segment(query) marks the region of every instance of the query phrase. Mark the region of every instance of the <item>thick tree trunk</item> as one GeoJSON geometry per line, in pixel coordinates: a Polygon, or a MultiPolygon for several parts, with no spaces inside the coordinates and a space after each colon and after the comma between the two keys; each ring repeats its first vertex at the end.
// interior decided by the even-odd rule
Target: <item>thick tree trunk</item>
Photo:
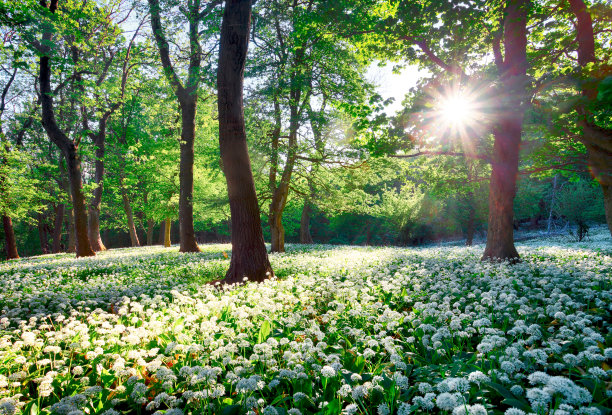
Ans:
{"type": "Polygon", "coordinates": [[[89,213],[88,234],[92,249],[97,252],[106,250],[100,234],[100,209],[103,190],[104,163],[103,161],[105,150],[105,120],[103,125],[101,121],[100,130],[94,137],[94,144],[96,148],[95,153],[95,169],[94,178],[96,185],[89,206],[89,213]]]}
{"type": "Polygon", "coordinates": [[[164,246],[166,247],[170,247],[171,245],[171,221],[168,217],[165,221],[163,228],[164,232],[164,246]]]}
{"type": "Polygon", "coordinates": [[[4,234],[5,234],[6,253],[7,259],[18,259],[19,257],[16,242],[14,231],[11,218],[7,215],[3,215],[2,221],[3,221],[4,234]]]}
{"type": "Polygon", "coordinates": [[[133,213],[131,206],[130,201],[125,188],[121,185],[121,194],[125,213],[127,218],[128,226],[128,230],[132,247],[136,247],[140,246],[139,239],[136,230],[133,213]]]}
{"type": "Polygon", "coordinates": [[[527,56],[526,52],[527,38],[526,24],[529,4],[529,0],[507,0],[504,28],[504,41],[505,57],[503,62],[497,61],[503,96],[499,118],[493,132],[495,140],[494,144],[489,196],[489,209],[487,241],[482,260],[507,260],[513,262],[518,261],[519,255],[514,245],[513,232],[513,203],[516,191],[516,183],[518,172],[519,153],[526,100],[525,92],[526,84],[527,56]]]}
{"type": "Polygon", "coordinates": [[[221,31],[218,71],[217,75],[219,126],[219,138],[222,162],[227,184],[231,216],[232,257],[224,282],[229,283],[241,283],[245,279],[252,281],[261,281],[273,275],[264,241],[259,209],[247,146],[243,105],[243,88],[244,70],[248,46],[251,11],[251,0],[226,0],[221,31]]]}
{"type": "Polygon", "coordinates": [[[197,106],[197,95],[185,97],[181,101],[182,125],[180,151],[180,165],[179,178],[180,182],[179,203],[179,218],[180,252],[200,252],[195,236],[193,220],[193,175],[194,153],[195,125],[195,121],[197,106]]]}
{"type": "Polygon", "coordinates": [[[313,240],[310,231],[310,215],[312,210],[310,201],[307,199],[305,199],[304,204],[302,211],[300,225],[300,244],[312,244],[313,240]]]}
{"type": "MultiPolygon", "coordinates": [[[[52,41],[53,32],[51,28],[45,28],[43,32],[40,53],[39,77],[42,112],[42,124],[50,140],[55,143],[63,153],[66,159],[71,191],[75,221],[76,245],[76,257],[96,255],[91,247],[87,230],[87,215],[82,187],[81,166],[76,144],[68,138],[58,125],[55,118],[53,106],[53,96],[51,86],[50,50],[49,45],[52,41]]],[[[57,0],[52,0],[48,6],[51,13],[55,13],[57,6],[57,0]]],[[[42,6],[47,7],[47,2],[42,6]]]]}
{"type": "Polygon", "coordinates": [[[91,247],[88,235],[88,228],[87,223],[88,221],[85,204],[85,199],[82,188],[82,183],[80,159],[77,153],[77,149],[72,142],[65,154],[67,162],[67,167],[73,204],[73,208],[76,246],[76,257],[96,255],[91,247]]]}
{"type": "Polygon", "coordinates": [[[517,115],[512,119],[506,120],[494,133],[495,140],[494,147],[494,160],[491,173],[489,195],[489,209],[487,241],[483,259],[496,260],[507,260],[514,261],[518,260],[519,256],[514,245],[513,232],[513,220],[514,216],[513,203],[516,191],[516,183],[518,171],[519,148],[522,130],[522,116],[517,115]]]}
{"type": "Polygon", "coordinates": [[[155,222],[151,219],[147,219],[147,223],[146,244],[149,246],[153,246],[153,234],[154,226],[155,222]]]}
{"type": "Polygon", "coordinates": [[[64,219],[65,205],[62,203],[57,205],[55,209],[55,216],[53,233],[52,252],[57,253],[61,252],[61,242],[62,230],[64,219]]]}

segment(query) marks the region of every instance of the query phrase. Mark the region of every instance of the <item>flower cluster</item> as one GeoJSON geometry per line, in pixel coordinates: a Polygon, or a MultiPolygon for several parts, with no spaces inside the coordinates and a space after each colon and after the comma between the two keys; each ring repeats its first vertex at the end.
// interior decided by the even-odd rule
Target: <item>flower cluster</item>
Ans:
{"type": "Polygon", "coordinates": [[[285,414],[408,414],[425,412],[455,414],[603,414],[612,403],[612,339],[610,335],[612,304],[612,252],[595,245],[533,241],[520,245],[521,264],[480,262],[481,247],[436,247],[417,249],[314,246],[289,246],[289,253],[270,256],[277,276],[263,283],[229,287],[203,283],[220,278],[229,262],[222,254],[231,248],[226,245],[208,245],[202,254],[184,254],[158,247],[112,250],[90,259],[75,260],[68,255],[48,255],[0,265],[0,414],[101,414],[140,413],[176,415],[186,413],[285,414]]]}

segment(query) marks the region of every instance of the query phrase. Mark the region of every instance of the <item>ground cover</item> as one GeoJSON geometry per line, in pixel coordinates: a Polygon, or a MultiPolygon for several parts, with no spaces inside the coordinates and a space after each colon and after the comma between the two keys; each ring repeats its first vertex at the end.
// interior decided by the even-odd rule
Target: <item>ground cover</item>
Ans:
{"type": "Polygon", "coordinates": [[[612,405],[612,333],[612,248],[604,232],[581,244],[562,239],[532,240],[518,245],[523,262],[517,265],[480,263],[482,247],[374,248],[370,247],[290,246],[287,254],[270,256],[278,278],[262,283],[229,288],[204,283],[220,278],[227,266],[228,245],[205,245],[203,254],[179,254],[175,248],[154,247],[114,250],[77,261],[65,254],[43,256],[0,264],[0,413],[108,414],[240,414],[350,414],[435,413],[472,414],[606,414],[612,405]]]}

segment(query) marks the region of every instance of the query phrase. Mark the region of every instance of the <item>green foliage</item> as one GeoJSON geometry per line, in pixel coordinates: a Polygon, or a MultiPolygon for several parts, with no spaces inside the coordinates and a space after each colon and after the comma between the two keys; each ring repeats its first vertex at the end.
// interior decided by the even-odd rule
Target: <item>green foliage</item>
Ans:
{"type": "Polygon", "coordinates": [[[601,191],[596,184],[589,180],[581,180],[576,182],[567,182],[561,189],[558,196],[557,212],[568,220],[571,224],[576,226],[575,237],[581,242],[587,234],[591,224],[595,222],[600,222],[604,220],[603,213],[603,199],[601,191]]]}

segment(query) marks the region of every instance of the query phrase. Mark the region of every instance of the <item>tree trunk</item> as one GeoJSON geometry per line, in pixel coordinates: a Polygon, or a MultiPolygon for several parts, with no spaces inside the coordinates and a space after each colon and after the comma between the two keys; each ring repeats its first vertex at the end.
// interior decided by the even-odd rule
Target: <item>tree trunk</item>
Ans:
{"type": "Polygon", "coordinates": [[[85,199],[82,188],[82,183],[80,157],[78,156],[76,147],[73,143],[66,152],[67,167],[73,204],[76,250],[76,256],[79,257],[96,255],[91,247],[88,235],[88,228],[87,223],[88,221],[85,204],[85,199]]]}
{"type": "Polygon", "coordinates": [[[55,209],[55,216],[53,233],[52,252],[57,253],[61,252],[61,242],[62,230],[64,219],[65,205],[61,202],[55,209]]]}
{"type": "Polygon", "coordinates": [[[146,244],[149,246],[153,246],[153,234],[154,226],[155,222],[151,219],[147,219],[147,223],[146,244]]]}
{"type": "Polygon", "coordinates": [[[514,216],[513,203],[516,191],[516,182],[518,171],[519,148],[522,130],[522,116],[515,119],[509,119],[494,132],[495,141],[494,146],[494,155],[495,159],[492,166],[489,195],[489,211],[487,237],[487,243],[483,256],[483,260],[507,260],[514,261],[518,260],[519,256],[514,245],[513,232],[513,220],[514,216]]]}
{"type": "Polygon", "coordinates": [[[47,254],[49,253],[47,237],[48,237],[44,222],[44,218],[42,214],[40,212],[38,215],[38,223],[37,225],[39,237],[39,241],[41,249],[41,253],[43,254],[47,254]]]}
{"type": "Polygon", "coordinates": [[[67,252],[71,253],[76,252],[76,236],[74,222],[74,212],[72,208],[69,209],[68,218],[68,243],[67,252]]]}
{"type": "Polygon", "coordinates": [[[16,242],[14,231],[11,218],[7,215],[3,215],[3,224],[4,232],[5,236],[6,252],[7,259],[18,259],[19,257],[16,242]]]}
{"type": "Polygon", "coordinates": [[[104,163],[103,161],[105,150],[105,120],[103,125],[101,120],[100,130],[93,138],[94,144],[96,148],[95,153],[95,169],[94,178],[96,185],[89,206],[89,213],[88,234],[92,249],[97,252],[106,250],[100,234],[100,209],[103,190],[104,163]]]}
{"type": "Polygon", "coordinates": [[[197,95],[186,97],[181,100],[182,125],[180,151],[180,164],[179,179],[180,183],[179,202],[179,226],[180,252],[200,252],[195,236],[193,220],[193,175],[194,153],[195,125],[195,121],[197,106],[197,95]]]}
{"type": "Polygon", "coordinates": [[[136,230],[133,213],[129,199],[126,190],[123,186],[123,180],[121,180],[121,194],[125,213],[127,218],[128,224],[128,228],[131,244],[132,247],[136,247],[140,246],[140,244],[136,230]]]}
{"type": "Polygon", "coordinates": [[[555,201],[556,197],[557,187],[557,179],[558,175],[556,174],[553,178],[553,185],[551,199],[550,203],[549,216],[547,222],[547,234],[551,234],[552,223],[552,219],[554,208],[555,201]]]}
{"type": "Polygon", "coordinates": [[[612,237],[612,186],[603,184],[601,186],[603,192],[605,213],[608,226],[611,235],[612,237]]]}
{"type": "MultiPolygon", "coordinates": [[[[53,96],[51,87],[50,48],[48,44],[52,43],[53,31],[51,27],[44,27],[42,36],[39,66],[39,78],[42,113],[42,124],[49,138],[63,153],[66,159],[71,191],[75,221],[76,245],[76,257],[96,255],[91,247],[87,230],[87,215],[82,187],[81,166],[77,145],[71,140],[66,135],[60,128],[56,121],[53,106],[53,96]]],[[[55,13],[57,6],[57,0],[52,0],[48,6],[51,13],[55,13]]],[[[47,2],[42,6],[47,7],[47,2]]]]}
{"type": "MultiPolygon", "coordinates": [[[[466,246],[472,246],[475,232],[475,209],[473,205],[468,208],[469,209],[467,226],[466,233],[466,246]]],[[[474,200],[472,191],[470,193],[469,200],[472,204],[474,200]]]]}
{"type": "Polygon", "coordinates": [[[277,189],[274,195],[271,205],[269,222],[271,237],[271,252],[284,252],[285,234],[282,222],[282,215],[284,208],[283,200],[286,201],[287,195],[281,190],[277,189]]]}
{"type": "Polygon", "coordinates": [[[170,218],[167,218],[163,227],[164,233],[164,246],[166,247],[170,247],[171,245],[171,222],[170,218]]]}
{"type": "Polygon", "coordinates": [[[526,24],[529,4],[529,0],[507,0],[504,28],[504,41],[505,57],[503,62],[497,62],[501,83],[503,98],[499,118],[493,131],[494,137],[494,144],[489,196],[489,209],[487,241],[482,260],[508,260],[512,262],[518,261],[519,255],[514,245],[513,232],[513,203],[516,191],[516,183],[518,172],[519,153],[526,97],[525,91],[527,80],[527,56],[526,52],[527,38],[526,24]]]}
{"type": "Polygon", "coordinates": [[[300,244],[312,244],[313,240],[310,231],[310,215],[312,210],[310,202],[308,199],[305,199],[301,217],[300,226],[300,244]]]}
{"type": "Polygon", "coordinates": [[[165,228],[166,222],[165,220],[160,223],[160,227],[158,240],[158,244],[160,245],[164,245],[165,243],[165,228]]]}
{"type": "Polygon", "coordinates": [[[264,241],[259,209],[247,146],[243,105],[243,90],[244,70],[248,46],[251,12],[251,0],[226,0],[221,31],[219,58],[217,77],[218,100],[219,138],[222,162],[227,184],[231,216],[232,255],[229,269],[224,280],[227,283],[241,283],[245,278],[251,281],[261,281],[273,275],[264,241]]]}

